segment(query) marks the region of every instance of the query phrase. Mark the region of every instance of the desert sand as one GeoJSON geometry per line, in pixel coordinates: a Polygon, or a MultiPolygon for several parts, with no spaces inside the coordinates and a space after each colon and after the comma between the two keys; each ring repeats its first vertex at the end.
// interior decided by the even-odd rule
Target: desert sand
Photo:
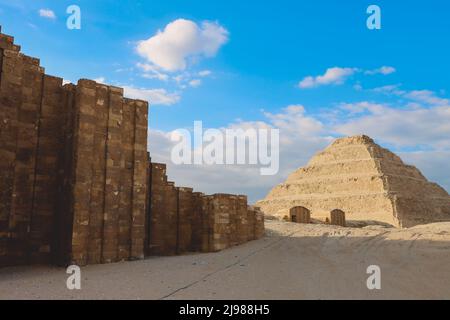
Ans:
{"type": "Polygon", "coordinates": [[[0,269],[0,299],[395,299],[450,299],[450,223],[438,223],[405,229],[385,228],[377,226],[362,228],[346,228],[323,225],[305,225],[274,221],[267,221],[265,238],[217,253],[200,254],[171,257],[156,257],[141,261],[82,267],[82,290],[70,292],[66,287],[67,274],[64,269],[45,266],[16,267],[0,269]],[[369,291],[366,285],[367,276],[366,271],[369,265],[378,265],[381,269],[381,290],[369,291]]]}

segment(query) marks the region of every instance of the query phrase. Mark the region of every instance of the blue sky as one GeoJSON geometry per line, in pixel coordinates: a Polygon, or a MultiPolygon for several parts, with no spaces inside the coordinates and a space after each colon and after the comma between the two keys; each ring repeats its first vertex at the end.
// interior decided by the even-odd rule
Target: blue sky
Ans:
{"type": "MultiPolygon", "coordinates": [[[[207,127],[225,127],[241,122],[262,122],[274,125],[273,117],[267,115],[285,115],[288,106],[301,106],[303,111],[293,115],[298,121],[291,124],[297,127],[298,143],[285,148],[299,148],[298,153],[287,155],[281,174],[275,179],[242,186],[242,182],[228,184],[229,192],[238,187],[255,198],[261,197],[272,184],[283,180],[288,171],[305,164],[309,157],[329,142],[329,138],[350,134],[366,133],[422,169],[427,176],[450,190],[449,161],[450,122],[448,97],[450,68],[450,3],[439,0],[417,1],[282,1],[206,1],[202,0],[158,1],[74,1],[0,0],[0,22],[4,33],[13,35],[25,54],[38,57],[48,73],[76,82],[80,78],[90,78],[129,88],[129,94],[150,98],[150,128],[155,133],[153,153],[163,160],[168,158],[163,147],[165,134],[177,128],[192,127],[194,120],[202,120],[207,127]],[[180,28],[179,38],[189,36],[186,30],[194,25],[201,31],[211,31],[212,35],[197,39],[196,48],[181,49],[186,53],[174,53],[175,60],[161,63],[155,50],[168,49],[152,40],[160,30],[163,43],[169,36],[165,27],[178,21],[180,28]],[[77,3],[82,13],[82,30],[67,30],[66,25],[66,7],[77,3]],[[380,6],[382,15],[382,30],[369,30],[366,26],[366,9],[371,3],[380,6]],[[139,44],[148,41],[148,47],[139,51],[139,44]],[[174,65],[180,61],[186,64],[182,67],[174,65]]],[[[173,168],[174,178],[187,183],[196,179],[173,168]]],[[[195,186],[215,189],[200,178],[195,186]]]]}

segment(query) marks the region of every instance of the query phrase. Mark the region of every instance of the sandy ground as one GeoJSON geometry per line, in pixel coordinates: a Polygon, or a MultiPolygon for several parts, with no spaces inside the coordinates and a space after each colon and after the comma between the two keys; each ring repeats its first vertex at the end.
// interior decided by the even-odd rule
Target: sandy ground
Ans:
{"type": "Polygon", "coordinates": [[[395,299],[450,299],[450,222],[417,227],[405,230],[371,227],[356,229],[314,225],[302,225],[271,221],[266,221],[267,237],[219,253],[190,255],[175,257],[152,258],[142,261],[82,267],[82,290],[70,292],[66,287],[67,274],[64,269],[48,267],[20,267],[0,269],[0,299],[395,299]],[[369,265],[378,265],[381,269],[381,290],[369,291],[366,285],[367,276],[366,271],[369,265]]]}

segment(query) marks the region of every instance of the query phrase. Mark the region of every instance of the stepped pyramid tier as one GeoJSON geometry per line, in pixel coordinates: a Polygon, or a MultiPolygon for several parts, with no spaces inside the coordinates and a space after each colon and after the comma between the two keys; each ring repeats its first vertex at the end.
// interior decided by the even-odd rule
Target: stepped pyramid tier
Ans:
{"type": "Polygon", "coordinates": [[[446,191],[438,185],[427,180],[415,166],[405,164],[398,156],[376,144],[370,137],[363,135],[338,139],[323,151],[315,155],[310,161],[307,166],[292,173],[285,182],[272,189],[266,198],[256,204],[268,215],[273,215],[281,219],[288,217],[291,208],[301,206],[311,210],[311,219],[318,219],[323,221],[330,216],[330,212],[335,209],[343,210],[346,214],[346,220],[378,221],[399,227],[410,227],[421,224],[444,221],[450,221],[450,197],[446,191]]]}

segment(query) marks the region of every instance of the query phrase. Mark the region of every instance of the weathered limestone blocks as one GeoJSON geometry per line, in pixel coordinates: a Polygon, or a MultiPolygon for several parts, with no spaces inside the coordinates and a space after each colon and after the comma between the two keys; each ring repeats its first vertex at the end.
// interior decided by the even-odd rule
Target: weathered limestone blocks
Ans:
{"type": "Polygon", "coordinates": [[[247,206],[246,196],[222,195],[206,196],[189,188],[179,188],[167,180],[166,165],[151,163],[147,150],[148,102],[123,97],[123,89],[83,79],[74,84],[63,85],[63,79],[45,74],[37,59],[23,55],[12,37],[0,33],[0,266],[33,263],[47,263],[84,265],[141,259],[146,255],[173,255],[188,252],[208,252],[220,250],[262,237],[264,233],[264,220],[261,211],[247,206]]]}
{"type": "Polygon", "coordinates": [[[62,130],[59,123],[64,117],[63,108],[57,103],[62,95],[62,79],[45,75],[43,69],[39,65],[39,60],[21,54],[19,46],[14,45],[12,37],[0,33],[0,265],[42,262],[50,260],[50,248],[54,242],[53,232],[54,209],[56,205],[58,163],[59,159],[58,149],[61,145],[62,130]]]}
{"type": "Polygon", "coordinates": [[[167,183],[166,168],[165,164],[150,163],[149,171],[150,179],[150,189],[151,194],[149,198],[149,225],[148,229],[149,231],[148,254],[153,254],[158,255],[167,251],[165,247],[165,236],[166,232],[165,228],[167,216],[165,214],[165,200],[166,192],[165,188],[167,183]]]}
{"type": "Polygon", "coordinates": [[[144,257],[145,215],[147,192],[147,102],[125,99],[122,89],[99,84],[89,80],[80,80],[78,85],[62,85],[62,79],[44,74],[44,69],[39,66],[39,60],[20,54],[20,47],[14,45],[12,36],[0,35],[0,265],[45,262],[88,264],[110,262],[144,257]]]}
{"type": "Polygon", "coordinates": [[[193,195],[193,188],[177,188],[178,195],[177,202],[178,207],[177,210],[177,245],[176,243],[177,250],[177,254],[191,251],[193,247],[192,240],[193,228],[197,227],[193,223],[194,209],[193,204],[194,200],[193,195]]]}
{"type": "Polygon", "coordinates": [[[236,244],[239,245],[245,243],[249,240],[248,230],[249,226],[248,217],[248,211],[250,211],[250,207],[247,205],[248,201],[247,196],[239,195],[236,199],[236,218],[235,222],[236,226],[236,244]]]}
{"type": "Polygon", "coordinates": [[[264,236],[264,216],[258,208],[247,207],[247,196],[239,196],[224,194],[218,194],[207,196],[201,193],[194,193],[191,188],[176,188],[172,182],[167,182],[166,168],[165,164],[151,163],[149,171],[151,186],[149,200],[149,232],[148,255],[169,255],[182,254],[188,252],[215,252],[253,240],[258,239],[264,236]]]}
{"type": "Polygon", "coordinates": [[[205,194],[198,192],[192,192],[192,204],[191,227],[191,246],[189,251],[194,252],[199,252],[203,251],[203,245],[204,233],[206,233],[208,227],[207,214],[203,209],[204,202],[206,201],[205,194]]]}
{"type": "Polygon", "coordinates": [[[125,260],[144,258],[145,218],[147,183],[147,154],[146,150],[147,140],[147,102],[124,99],[122,89],[95,83],[89,80],[80,80],[76,88],[75,101],[75,110],[78,121],[74,134],[75,161],[73,171],[73,220],[71,261],[82,265],[86,264],[107,263],[125,260]]]}
{"type": "Polygon", "coordinates": [[[255,213],[254,234],[254,239],[259,239],[263,237],[264,237],[265,233],[264,220],[264,214],[259,207],[253,207],[254,213],[255,213]]]}
{"type": "Polygon", "coordinates": [[[386,223],[400,227],[410,227],[420,224],[445,221],[450,221],[450,198],[447,192],[437,184],[429,182],[415,167],[405,164],[398,156],[376,144],[369,136],[357,136],[338,139],[323,151],[314,156],[305,168],[301,168],[291,174],[285,182],[273,188],[266,198],[257,203],[265,213],[281,218],[289,218],[289,210],[294,207],[302,206],[311,210],[312,219],[323,220],[329,217],[330,211],[338,208],[346,213],[348,220],[368,220],[386,223]]]}

